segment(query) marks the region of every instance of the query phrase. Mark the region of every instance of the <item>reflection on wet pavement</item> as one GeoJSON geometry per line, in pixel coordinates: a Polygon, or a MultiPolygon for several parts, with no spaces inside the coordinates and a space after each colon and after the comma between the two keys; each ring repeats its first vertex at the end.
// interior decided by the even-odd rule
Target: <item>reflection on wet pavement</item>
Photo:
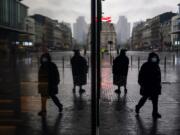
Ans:
{"type": "MultiPolygon", "coordinates": [[[[46,117],[39,117],[37,114],[40,109],[40,96],[37,91],[37,74],[39,65],[38,63],[37,54],[33,54],[25,58],[17,59],[17,61],[10,64],[12,68],[9,68],[9,63],[2,64],[0,73],[3,79],[0,76],[0,84],[1,88],[0,97],[0,106],[12,107],[15,103],[21,113],[20,117],[15,118],[18,114],[13,114],[10,118],[10,112],[5,122],[1,118],[0,123],[8,123],[0,126],[0,130],[2,134],[11,135],[16,132],[19,135],[50,135],[52,134],[57,135],[61,134],[62,135],[89,135],[91,132],[91,110],[90,73],[88,76],[88,85],[85,85],[86,93],[80,96],[77,89],[76,94],[72,94],[72,74],[69,60],[72,55],[70,52],[62,53],[64,52],[53,52],[52,54],[54,62],[58,65],[61,78],[61,83],[59,86],[59,92],[58,96],[64,106],[64,110],[61,116],[51,100],[50,98],[47,105],[48,111],[46,117]],[[64,70],[62,64],[63,56],[64,58],[64,70]]],[[[180,134],[180,130],[177,123],[180,122],[179,109],[180,111],[180,90],[179,92],[180,84],[180,56],[176,57],[174,65],[172,60],[174,53],[164,53],[160,55],[161,59],[161,64],[163,87],[163,91],[160,100],[160,111],[162,114],[163,118],[157,121],[153,121],[151,118],[151,102],[148,101],[142,110],[139,118],[135,117],[134,107],[140,97],[139,92],[139,87],[137,83],[138,69],[138,57],[140,57],[140,65],[147,59],[147,52],[128,52],[128,56],[130,59],[127,88],[128,88],[128,94],[124,95],[123,88],[121,95],[117,96],[114,91],[117,87],[112,85],[112,72],[109,54],[102,59],[102,85],[100,105],[100,134],[105,135],[123,135],[127,134],[134,135],[151,135],[155,134],[162,135],[173,135],[180,134]],[[164,67],[164,57],[167,56],[166,73],[164,67]],[[133,60],[131,66],[131,55],[133,60]]],[[[115,54],[111,54],[115,57],[115,54]]]]}

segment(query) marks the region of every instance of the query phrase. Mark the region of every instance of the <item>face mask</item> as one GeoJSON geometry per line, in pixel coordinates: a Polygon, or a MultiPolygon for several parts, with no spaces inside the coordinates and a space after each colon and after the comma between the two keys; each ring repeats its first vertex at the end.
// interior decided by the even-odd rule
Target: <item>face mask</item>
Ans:
{"type": "Polygon", "coordinates": [[[157,58],[155,57],[154,57],[150,60],[154,63],[158,62],[157,61],[157,58]]]}
{"type": "Polygon", "coordinates": [[[48,59],[46,58],[42,58],[42,61],[43,63],[48,61],[48,59]]]}

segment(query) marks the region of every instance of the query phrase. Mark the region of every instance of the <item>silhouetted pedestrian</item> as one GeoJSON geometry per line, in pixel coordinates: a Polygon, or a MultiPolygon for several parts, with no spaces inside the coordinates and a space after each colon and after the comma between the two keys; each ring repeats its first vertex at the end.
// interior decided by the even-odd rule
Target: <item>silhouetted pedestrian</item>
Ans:
{"type": "Polygon", "coordinates": [[[142,96],[142,97],[137,105],[136,104],[135,110],[138,115],[140,109],[144,104],[148,98],[151,100],[152,100],[153,107],[152,116],[155,118],[161,118],[161,116],[158,112],[158,98],[161,93],[161,73],[159,65],[160,60],[158,55],[155,53],[153,52],[149,54],[148,61],[143,64],[140,70],[138,78],[138,82],[141,88],[140,89],[140,93],[142,96]]]}
{"type": "Polygon", "coordinates": [[[86,92],[84,91],[86,90],[82,89],[82,85],[85,85],[87,83],[87,79],[88,67],[87,62],[85,58],[81,56],[79,50],[74,50],[74,55],[71,59],[72,73],[73,77],[73,81],[74,85],[73,92],[75,92],[76,86],[79,86],[80,87],[79,92],[81,93],[86,92]]]}
{"type": "Polygon", "coordinates": [[[126,51],[127,51],[126,49],[122,49],[119,56],[116,57],[113,61],[113,65],[112,69],[113,75],[113,84],[119,86],[117,87],[119,88],[114,91],[119,94],[121,93],[120,88],[122,86],[124,86],[124,91],[126,95],[127,91],[127,86],[126,88],[127,80],[128,69],[129,63],[129,59],[126,55],[126,51]]]}
{"type": "Polygon", "coordinates": [[[38,91],[41,95],[41,102],[42,106],[41,111],[37,114],[42,115],[46,114],[46,103],[48,98],[50,97],[59,109],[59,112],[62,112],[63,106],[60,102],[58,98],[57,99],[56,94],[58,94],[58,85],[60,81],[59,73],[57,68],[56,64],[51,61],[51,57],[49,53],[45,53],[41,56],[40,61],[41,63],[38,75],[38,83],[39,81],[38,88],[39,89],[38,91]]]}

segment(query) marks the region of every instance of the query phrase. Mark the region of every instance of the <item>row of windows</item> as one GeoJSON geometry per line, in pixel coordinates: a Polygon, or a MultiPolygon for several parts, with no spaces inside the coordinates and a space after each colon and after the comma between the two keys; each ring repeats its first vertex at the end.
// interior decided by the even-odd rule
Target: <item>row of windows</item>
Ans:
{"type": "Polygon", "coordinates": [[[24,22],[24,20],[27,15],[27,7],[20,3],[15,0],[0,0],[0,24],[3,25],[10,27],[17,28],[23,28],[23,26],[22,26],[24,22]]]}

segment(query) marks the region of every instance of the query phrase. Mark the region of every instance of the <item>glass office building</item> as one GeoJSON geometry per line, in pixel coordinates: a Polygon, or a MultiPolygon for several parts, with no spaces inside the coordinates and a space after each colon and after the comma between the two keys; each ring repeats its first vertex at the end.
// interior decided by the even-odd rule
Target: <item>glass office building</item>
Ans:
{"type": "Polygon", "coordinates": [[[0,3],[0,24],[1,26],[5,26],[9,28],[13,28],[19,30],[23,30],[24,28],[24,20],[27,15],[27,11],[28,7],[24,5],[19,1],[21,0],[1,0],[0,3]]]}
{"type": "Polygon", "coordinates": [[[25,29],[25,19],[27,16],[28,7],[21,3],[21,0],[0,0],[0,52],[7,52],[7,48],[11,47],[11,45],[15,43],[15,42],[19,40],[20,34],[26,34],[25,29]]]}

